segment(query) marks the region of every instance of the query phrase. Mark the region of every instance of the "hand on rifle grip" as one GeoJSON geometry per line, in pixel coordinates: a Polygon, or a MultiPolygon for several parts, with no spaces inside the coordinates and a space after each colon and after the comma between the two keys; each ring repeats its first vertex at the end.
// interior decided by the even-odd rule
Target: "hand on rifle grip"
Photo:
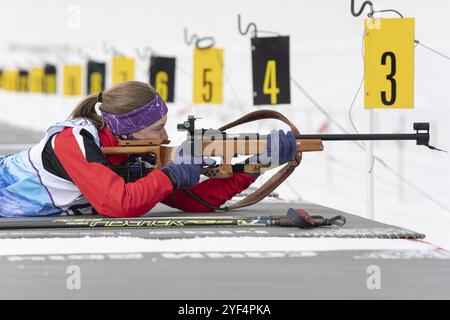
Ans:
{"type": "Polygon", "coordinates": [[[275,167],[286,163],[294,159],[297,148],[296,140],[294,136],[290,130],[286,133],[282,130],[272,130],[270,134],[267,135],[267,152],[262,154],[253,156],[247,159],[244,163],[255,163],[270,164],[275,167]]]}
{"type": "Polygon", "coordinates": [[[173,162],[165,166],[161,169],[169,178],[171,180],[175,190],[179,188],[186,187],[190,187],[196,185],[199,181],[203,166],[211,167],[216,165],[216,161],[214,159],[206,157],[201,158],[193,156],[184,151],[185,145],[186,147],[186,142],[183,142],[176,151],[175,160],[174,158],[173,162]]]}
{"type": "Polygon", "coordinates": [[[170,163],[162,168],[161,171],[165,173],[171,181],[173,185],[174,190],[184,187],[190,187],[196,185],[199,181],[202,169],[201,165],[195,164],[180,164],[170,163]]]}

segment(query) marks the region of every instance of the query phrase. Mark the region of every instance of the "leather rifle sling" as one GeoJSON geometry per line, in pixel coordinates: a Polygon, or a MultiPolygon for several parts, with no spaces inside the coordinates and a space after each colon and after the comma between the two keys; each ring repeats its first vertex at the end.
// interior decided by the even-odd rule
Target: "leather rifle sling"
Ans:
{"type": "MultiPolygon", "coordinates": [[[[249,206],[262,200],[280,185],[285,180],[289,177],[294,170],[300,163],[302,154],[299,152],[295,154],[295,158],[282,167],[282,168],[258,189],[243,199],[230,206],[224,207],[225,211],[249,206]]],[[[283,115],[281,113],[271,110],[259,110],[249,113],[242,117],[219,128],[218,131],[224,131],[230,128],[243,124],[259,120],[268,119],[273,119],[281,121],[288,125],[293,134],[300,134],[300,133],[296,126],[283,115]]]]}

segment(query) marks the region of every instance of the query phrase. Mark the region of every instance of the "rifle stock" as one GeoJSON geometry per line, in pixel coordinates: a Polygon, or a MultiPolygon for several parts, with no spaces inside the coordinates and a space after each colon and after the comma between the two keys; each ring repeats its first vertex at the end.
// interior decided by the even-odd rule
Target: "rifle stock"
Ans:
{"type": "MultiPolygon", "coordinates": [[[[261,139],[257,140],[202,140],[202,157],[220,157],[223,164],[232,165],[232,159],[240,155],[246,156],[249,155],[257,155],[262,154],[267,151],[267,139],[261,139]]],[[[118,146],[114,147],[102,147],[101,150],[106,155],[130,155],[153,154],[156,160],[155,168],[160,168],[173,161],[177,147],[164,146],[171,141],[143,140],[120,140],[118,146]]],[[[303,152],[322,151],[324,148],[321,139],[297,139],[297,152],[303,152]]],[[[252,173],[256,173],[259,167],[251,164],[246,168],[246,172],[252,173]]],[[[188,148],[193,148],[193,142],[189,141],[188,148]]],[[[230,175],[222,173],[220,177],[226,177],[230,175]]],[[[223,171],[230,172],[230,167],[223,171]]]]}

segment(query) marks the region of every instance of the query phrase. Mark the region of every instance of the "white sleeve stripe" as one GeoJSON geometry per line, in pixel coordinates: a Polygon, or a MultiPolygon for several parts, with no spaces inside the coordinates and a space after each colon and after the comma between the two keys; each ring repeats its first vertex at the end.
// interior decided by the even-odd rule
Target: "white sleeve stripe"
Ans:
{"type": "Polygon", "coordinates": [[[80,134],[80,128],[72,128],[72,133],[74,136],[78,144],[80,149],[82,152],[84,157],[86,158],[86,154],[83,137],[80,134]]]}
{"type": "Polygon", "coordinates": [[[58,135],[54,135],[51,139],[51,145],[53,151],[55,148],[55,144],[56,136],[58,135]]]}

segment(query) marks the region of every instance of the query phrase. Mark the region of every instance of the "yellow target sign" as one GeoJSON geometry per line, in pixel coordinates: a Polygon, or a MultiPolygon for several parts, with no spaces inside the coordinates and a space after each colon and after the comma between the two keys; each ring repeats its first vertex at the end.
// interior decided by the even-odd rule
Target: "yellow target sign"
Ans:
{"type": "Polygon", "coordinates": [[[135,74],[135,63],[134,59],[120,56],[117,56],[112,58],[112,81],[113,85],[126,81],[130,81],[134,80],[135,74]]]}
{"type": "Polygon", "coordinates": [[[222,104],[223,80],[223,49],[210,48],[212,49],[194,49],[194,80],[193,99],[193,103],[198,104],[222,104]]]}
{"type": "Polygon", "coordinates": [[[366,19],[364,31],[364,59],[365,77],[364,84],[365,92],[364,108],[386,108],[390,109],[399,108],[414,108],[414,18],[399,18],[397,19],[366,19]]]}
{"type": "Polygon", "coordinates": [[[64,72],[64,77],[63,75],[64,83],[64,95],[68,96],[77,95],[81,95],[82,67],[78,65],[65,65],[63,70],[64,72]]]}
{"type": "Polygon", "coordinates": [[[18,85],[19,71],[14,69],[5,70],[4,71],[2,75],[2,86],[5,90],[12,91],[17,91],[18,89],[18,85]]]}
{"type": "Polygon", "coordinates": [[[43,92],[44,74],[44,68],[40,67],[33,67],[30,69],[29,76],[29,88],[30,92],[39,93],[43,92]]]}

